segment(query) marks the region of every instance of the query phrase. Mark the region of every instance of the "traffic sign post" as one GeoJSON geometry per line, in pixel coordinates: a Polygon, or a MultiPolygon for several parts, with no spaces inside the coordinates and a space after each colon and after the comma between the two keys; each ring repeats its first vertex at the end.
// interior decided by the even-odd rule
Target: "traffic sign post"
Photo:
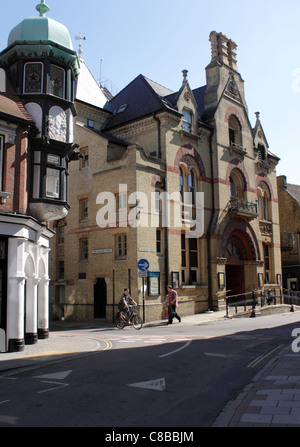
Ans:
{"type": "Polygon", "coordinates": [[[150,265],[149,261],[145,259],[141,259],[138,263],[138,267],[140,271],[145,272],[149,270],[150,265]]]}
{"type": "Polygon", "coordinates": [[[145,323],[145,276],[147,279],[147,273],[150,267],[150,265],[149,261],[145,259],[141,259],[138,263],[138,269],[140,270],[139,275],[139,277],[142,277],[142,281],[143,297],[143,323],[145,323]]]}

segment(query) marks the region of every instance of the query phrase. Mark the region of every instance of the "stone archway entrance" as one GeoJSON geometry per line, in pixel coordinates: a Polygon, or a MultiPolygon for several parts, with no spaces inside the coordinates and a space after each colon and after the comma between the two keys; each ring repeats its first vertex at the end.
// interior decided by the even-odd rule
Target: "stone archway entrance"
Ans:
{"type": "Polygon", "coordinates": [[[234,251],[228,259],[226,265],[226,284],[227,294],[234,295],[241,294],[245,292],[245,270],[244,261],[240,257],[237,247],[230,243],[227,248],[234,251]]]}
{"type": "Polygon", "coordinates": [[[230,222],[226,228],[222,242],[222,256],[227,259],[226,264],[226,286],[227,294],[234,295],[242,294],[250,290],[250,277],[249,273],[246,269],[250,261],[254,261],[258,259],[259,255],[259,251],[257,242],[251,228],[247,222],[241,219],[237,219],[230,222]]]}

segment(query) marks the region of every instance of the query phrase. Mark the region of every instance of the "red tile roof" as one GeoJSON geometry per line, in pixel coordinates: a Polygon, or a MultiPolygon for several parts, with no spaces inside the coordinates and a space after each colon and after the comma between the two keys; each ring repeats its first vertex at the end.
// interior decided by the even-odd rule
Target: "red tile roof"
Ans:
{"type": "Polygon", "coordinates": [[[3,114],[7,115],[18,120],[34,122],[31,116],[27,111],[21,102],[20,99],[15,93],[9,81],[6,79],[6,93],[0,93],[0,115],[3,114]]]}

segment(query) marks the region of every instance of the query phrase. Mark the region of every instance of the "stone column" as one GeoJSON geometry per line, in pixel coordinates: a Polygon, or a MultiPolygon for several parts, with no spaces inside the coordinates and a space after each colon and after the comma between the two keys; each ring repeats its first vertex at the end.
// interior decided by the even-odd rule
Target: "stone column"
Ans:
{"type": "Polygon", "coordinates": [[[50,279],[45,277],[40,279],[38,287],[38,339],[47,339],[49,336],[49,283],[50,279]]]}
{"type": "Polygon", "coordinates": [[[7,294],[7,350],[10,352],[16,352],[24,350],[24,289],[25,283],[24,260],[25,256],[24,239],[18,238],[10,238],[8,241],[8,271],[7,294]]]}
{"type": "Polygon", "coordinates": [[[37,327],[37,288],[38,280],[35,278],[30,278],[30,277],[26,279],[26,305],[25,314],[26,318],[25,335],[25,344],[30,345],[37,343],[38,337],[37,332],[38,334],[37,327]]]}

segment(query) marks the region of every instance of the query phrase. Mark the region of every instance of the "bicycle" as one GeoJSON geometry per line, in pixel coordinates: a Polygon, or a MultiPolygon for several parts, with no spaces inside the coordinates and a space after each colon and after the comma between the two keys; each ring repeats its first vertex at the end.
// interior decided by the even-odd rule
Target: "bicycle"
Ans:
{"type": "Polygon", "coordinates": [[[132,312],[128,319],[128,317],[123,314],[125,313],[119,311],[116,315],[116,327],[121,330],[126,326],[129,326],[131,322],[133,326],[136,330],[140,330],[143,326],[143,322],[142,319],[138,313],[137,312],[137,306],[132,305],[132,307],[130,304],[129,308],[132,308],[132,312]]]}

